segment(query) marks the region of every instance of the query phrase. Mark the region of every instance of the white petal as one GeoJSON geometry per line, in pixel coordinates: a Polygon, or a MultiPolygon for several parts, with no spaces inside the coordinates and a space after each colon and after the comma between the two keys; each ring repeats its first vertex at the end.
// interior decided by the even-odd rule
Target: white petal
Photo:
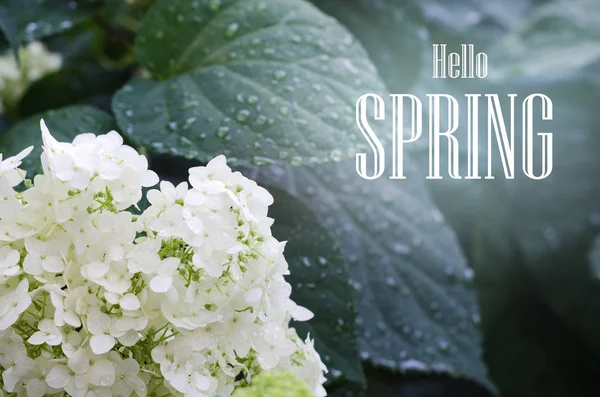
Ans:
{"type": "Polygon", "coordinates": [[[297,306],[289,311],[294,320],[299,321],[307,321],[313,318],[314,314],[309,310],[301,306],[297,306]]]}
{"type": "Polygon", "coordinates": [[[8,253],[4,259],[4,264],[5,264],[7,268],[9,268],[15,265],[19,262],[20,258],[20,254],[17,250],[13,250],[8,246],[6,246],[10,252],[8,252],[8,253]]]}
{"type": "Polygon", "coordinates": [[[133,330],[128,330],[124,335],[119,337],[118,339],[121,344],[125,346],[132,346],[136,344],[141,338],[141,334],[137,331],[133,330]]]}
{"type": "Polygon", "coordinates": [[[91,176],[88,171],[81,169],[79,171],[75,172],[70,180],[71,185],[75,188],[83,190],[87,187],[90,181],[91,177],[91,176]]]}
{"type": "Polygon", "coordinates": [[[210,385],[210,377],[209,377],[202,375],[197,375],[195,381],[195,387],[200,390],[204,391],[209,389],[210,385]]]}
{"type": "Polygon", "coordinates": [[[63,365],[57,365],[51,369],[48,373],[46,377],[46,381],[50,387],[57,389],[61,389],[65,387],[69,382],[71,377],[71,373],[67,367],[63,365]]]}
{"type": "Polygon", "coordinates": [[[87,274],[88,278],[92,279],[92,280],[100,278],[107,274],[109,270],[109,266],[107,263],[103,262],[96,262],[90,264],[86,266],[87,274]]]}
{"type": "Polygon", "coordinates": [[[30,254],[28,254],[23,261],[23,270],[25,270],[25,273],[30,274],[36,276],[42,274],[42,262],[38,256],[30,254]]]}
{"type": "Polygon", "coordinates": [[[94,335],[90,340],[90,346],[92,350],[95,354],[103,354],[109,351],[114,347],[115,343],[115,338],[110,335],[102,334],[104,335],[94,335]]]}
{"type": "Polygon", "coordinates": [[[71,312],[65,312],[64,317],[64,321],[68,324],[76,328],[80,327],[81,326],[81,322],[79,318],[75,313],[71,312]]]}
{"type": "Polygon", "coordinates": [[[146,389],[146,385],[143,381],[143,380],[136,376],[127,376],[125,379],[125,384],[126,382],[127,386],[133,389],[137,392],[138,392],[138,395],[142,395],[139,393],[145,394],[146,389]]]}
{"type": "Polygon", "coordinates": [[[77,135],[72,142],[75,145],[80,145],[85,143],[89,143],[94,141],[96,137],[95,134],[91,133],[83,133],[78,135],[77,135]]]}
{"type": "Polygon", "coordinates": [[[224,168],[228,168],[227,165],[226,157],[223,155],[218,155],[209,161],[206,167],[210,169],[215,168],[215,169],[224,168]]]}
{"type": "MultiPolygon", "coordinates": [[[[160,191],[156,189],[152,189],[147,192],[146,195],[147,200],[153,205],[157,205],[162,199],[163,195],[160,191]]],[[[161,184],[163,183],[162,181],[161,184]]]]}
{"type": "Polygon", "coordinates": [[[84,349],[79,349],[69,358],[68,363],[68,367],[76,374],[85,374],[89,369],[90,363],[90,359],[86,350],[84,349]]]}
{"type": "Polygon", "coordinates": [[[220,264],[210,261],[206,263],[206,265],[205,269],[210,276],[216,278],[221,276],[223,271],[223,267],[220,264]]]}
{"type": "Polygon", "coordinates": [[[270,351],[267,351],[260,353],[258,357],[258,361],[261,367],[266,370],[270,370],[275,367],[278,363],[279,362],[279,358],[274,354],[275,353],[270,351]]]}
{"type": "Polygon", "coordinates": [[[61,334],[59,333],[52,333],[54,334],[50,334],[47,339],[47,344],[51,346],[56,346],[61,344],[62,340],[63,339],[61,334]]]}
{"type": "Polygon", "coordinates": [[[297,349],[298,348],[296,344],[290,340],[286,339],[285,340],[279,341],[277,344],[277,353],[282,356],[288,356],[294,353],[297,349]]]}
{"type": "Polygon", "coordinates": [[[91,383],[97,386],[109,387],[113,385],[115,380],[115,370],[114,366],[110,361],[105,359],[102,359],[95,362],[90,368],[88,375],[89,379],[91,383]]]}
{"type": "Polygon", "coordinates": [[[249,290],[244,294],[244,298],[247,303],[255,303],[259,301],[262,296],[262,289],[260,288],[254,288],[249,290]]]}
{"type": "Polygon", "coordinates": [[[26,238],[24,242],[25,246],[26,249],[29,254],[40,254],[42,250],[43,244],[43,242],[35,238],[26,238]]]}
{"type": "Polygon", "coordinates": [[[96,335],[104,333],[104,331],[110,327],[110,323],[111,319],[106,313],[97,312],[92,314],[88,315],[87,321],[88,331],[91,333],[96,335]]]}
{"type": "Polygon", "coordinates": [[[26,391],[27,397],[41,397],[45,395],[46,391],[46,382],[42,379],[37,378],[33,378],[28,380],[26,384],[26,391]]]}
{"type": "Polygon", "coordinates": [[[55,256],[50,256],[43,260],[42,261],[42,267],[47,271],[52,273],[56,273],[63,272],[64,270],[64,263],[62,259],[62,258],[55,256]]]}
{"type": "Polygon", "coordinates": [[[140,182],[141,186],[146,187],[150,187],[156,185],[159,181],[158,175],[153,171],[149,170],[148,170],[142,174],[142,178],[140,182]]]}
{"type": "Polygon", "coordinates": [[[184,201],[186,205],[197,206],[197,205],[201,205],[205,203],[206,199],[205,195],[197,190],[192,189],[188,191],[185,197],[184,201]]]}
{"type": "Polygon", "coordinates": [[[160,274],[164,276],[171,275],[176,271],[180,263],[180,261],[178,258],[170,257],[162,260],[160,265],[159,272],[160,274]]]}
{"type": "Polygon", "coordinates": [[[167,292],[171,287],[172,283],[172,277],[164,277],[156,276],[151,279],[150,283],[150,287],[154,292],[161,293],[167,292]]]}
{"type": "Polygon", "coordinates": [[[42,132],[42,136],[44,148],[45,150],[49,150],[59,142],[50,134],[50,133],[43,119],[41,119],[40,122],[40,127],[42,132]]]}
{"type": "Polygon", "coordinates": [[[36,345],[40,345],[45,343],[46,341],[46,335],[42,332],[37,331],[39,332],[36,332],[27,340],[29,344],[36,345]]]}
{"type": "Polygon", "coordinates": [[[140,308],[140,303],[139,299],[135,295],[131,293],[127,293],[120,299],[119,303],[122,308],[126,310],[136,310],[140,308]]]}
{"type": "MultiPolygon", "coordinates": [[[[20,152],[15,156],[11,157],[13,158],[19,162],[16,166],[20,165],[22,159],[23,159],[31,153],[34,147],[35,146],[29,146],[29,147],[25,149],[20,152]]],[[[7,159],[8,160],[11,158],[7,159]]]]}

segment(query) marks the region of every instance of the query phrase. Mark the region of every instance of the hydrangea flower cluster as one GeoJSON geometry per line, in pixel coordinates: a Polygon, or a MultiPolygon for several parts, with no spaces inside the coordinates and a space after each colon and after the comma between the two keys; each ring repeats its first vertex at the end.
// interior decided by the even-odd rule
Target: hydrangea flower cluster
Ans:
{"type": "Polygon", "coordinates": [[[19,101],[32,82],[36,81],[49,74],[60,69],[62,62],[62,57],[58,54],[49,52],[43,43],[36,41],[32,41],[26,46],[19,49],[19,65],[11,50],[0,57],[0,114],[6,108],[11,108],[19,101]]]}
{"type": "Polygon", "coordinates": [[[159,177],[148,169],[147,159],[123,143],[121,136],[113,131],[105,135],[81,134],[71,143],[57,142],[42,122],[43,152],[41,158],[44,173],[29,181],[18,167],[31,148],[0,162],[0,395],[38,397],[46,395],[84,397],[174,396],[205,397],[228,396],[260,374],[290,373],[304,382],[316,396],[324,396],[324,366],[310,339],[302,340],[288,324],[291,318],[307,321],[313,314],[290,299],[291,288],[284,278],[289,270],[283,254],[284,244],[272,237],[267,212],[274,199],[266,190],[229,168],[221,155],[204,166],[189,169],[189,181],[175,186],[163,180],[159,189],[147,191],[149,206],[139,217],[128,211],[142,199],[142,188],[156,186],[159,177]]]}

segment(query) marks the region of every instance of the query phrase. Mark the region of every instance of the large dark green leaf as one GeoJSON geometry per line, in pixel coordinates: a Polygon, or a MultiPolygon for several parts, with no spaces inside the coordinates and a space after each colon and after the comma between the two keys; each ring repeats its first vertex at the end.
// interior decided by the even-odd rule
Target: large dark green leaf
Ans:
{"type": "Polygon", "coordinates": [[[32,153],[23,161],[22,168],[28,171],[28,176],[31,177],[41,169],[40,158],[42,142],[41,138],[40,121],[43,118],[53,136],[60,141],[71,142],[76,135],[86,133],[104,134],[115,128],[114,119],[108,114],[95,108],[87,106],[70,106],[49,111],[32,116],[14,125],[0,134],[0,151],[5,157],[14,155],[29,146],[34,146],[32,153]]]}
{"type": "Polygon", "coordinates": [[[354,306],[355,292],[350,284],[347,265],[336,241],[319,222],[311,210],[298,200],[278,189],[268,188],[276,200],[270,208],[269,216],[274,218],[273,233],[280,241],[287,241],[285,255],[290,267],[290,274],[288,278],[293,288],[292,298],[299,304],[311,310],[316,316],[307,323],[295,323],[294,326],[303,338],[308,332],[316,341],[316,347],[329,370],[329,379],[333,381],[342,377],[353,382],[364,384],[365,380],[359,356],[357,342],[356,315],[354,306]]]}
{"type": "Polygon", "coordinates": [[[367,92],[384,93],[385,89],[363,49],[343,27],[303,0],[223,0],[159,0],[149,11],[140,28],[136,49],[140,63],[158,78],[169,78],[161,82],[145,79],[134,80],[117,93],[113,102],[113,108],[120,126],[133,141],[158,152],[194,158],[205,161],[221,152],[240,164],[284,162],[311,164],[341,159],[367,147],[367,142],[354,131],[354,104],[357,98],[367,92]]]}
{"type": "Polygon", "coordinates": [[[422,183],[422,176],[411,169],[405,181],[382,179],[372,181],[363,180],[355,173],[354,164],[343,163],[338,165],[324,165],[318,168],[271,167],[260,171],[257,180],[282,187],[309,205],[320,217],[325,226],[340,235],[342,250],[349,264],[354,286],[359,293],[360,356],[376,365],[399,371],[425,373],[434,372],[469,378],[493,390],[481,358],[481,337],[478,325],[480,316],[474,294],[470,284],[473,273],[466,263],[453,233],[444,223],[442,215],[432,204],[422,183]]]}
{"type": "Polygon", "coordinates": [[[94,7],[77,1],[59,0],[0,0],[0,26],[9,42],[14,46],[21,42],[35,40],[69,29],[89,15],[94,7]]]}

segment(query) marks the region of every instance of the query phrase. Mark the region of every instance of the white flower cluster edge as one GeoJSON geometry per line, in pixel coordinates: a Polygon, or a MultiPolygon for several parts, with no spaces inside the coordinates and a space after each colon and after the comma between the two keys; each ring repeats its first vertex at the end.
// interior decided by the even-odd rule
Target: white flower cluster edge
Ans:
{"type": "Polygon", "coordinates": [[[23,47],[19,48],[19,62],[17,62],[13,52],[9,50],[0,57],[0,113],[15,106],[21,99],[32,83],[60,69],[63,61],[62,56],[58,53],[53,53],[49,51],[43,42],[37,41],[32,41],[23,47]]]}
{"type": "Polygon", "coordinates": [[[272,219],[266,215],[273,199],[268,191],[227,166],[225,156],[217,156],[204,167],[190,168],[188,181],[175,186],[167,181],[160,182],[160,189],[146,192],[150,205],[138,217],[128,210],[143,198],[143,188],[157,185],[158,176],[148,169],[148,160],[126,144],[115,130],[105,135],[81,134],[70,144],[53,139],[42,119],[43,152],[41,157],[43,172],[29,181],[19,166],[32,148],[0,161],[0,389],[0,396],[39,397],[46,395],[84,397],[175,396],[198,397],[227,396],[261,372],[290,372],[307,383],[316,396],[326,395],[323,385],[326,369],[309,338],[303,341],[288,324],[291,318],[300,321],[311,319],[312,313],[290,300],[291,287],[283,277],[290,273],[283,253],[285,243],[277,241],[271,234],[272,219]]]}

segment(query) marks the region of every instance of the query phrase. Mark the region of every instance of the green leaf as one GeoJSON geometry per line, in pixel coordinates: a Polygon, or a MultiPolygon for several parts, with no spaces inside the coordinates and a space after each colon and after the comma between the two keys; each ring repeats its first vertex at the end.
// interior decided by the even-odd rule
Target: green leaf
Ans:
{"type": "MultiPolygon", "coordinates": [[[[521,175],[514,180],[501,180],[492,188],[494,192],[486,198],[480,212],[497,211],[504,213],[509,235],[521,257],[525,272],[531,275],[532,285],[557,316],[562,319],[587,346],[600,355],[600,336],[597,331],[600,326],[600,317],[594,315],[600,311],[600,283],[592,280],[588,269],[586,252],[594,237],[600,230],[600,185],[597,181],[600,174],[600,136],[598,132],[598,115],[596,109],[600,96],[597,90],[585,79],[578,79],[557,83],[521,83],[520,88],[506,87],[513,92],[543,92],[552,98],[556,112],[554,120],[540,123],[538,128],[553,132],[554,162],[552,175],[543,180],[532,180],[521,175]]],[[[489,224],[479,228],[479,233],[493,234],[496,226],[489,224]]],[[[520,154],[520,144],[515,151],[520,154]]],[[[517,112],[516,119],[521,119],[517,112]]]]}
{"type": "Polygon", "coordinates": [[[406,180],[401,181],[384,178],[372,181],[363,180],[356,174],[354,164],[343,163],[338,165],[324,165],[317,168],[272,167],[259,171],[258,180],[268,184],[279,186],[304,202],[315,211],[324,225],[339,234],[343,253],[348,262],[355,289],[359,291],[359,317],[361,357],[379,366],[404,372],[440,373],[472,379],[493,390],[484,365],[481,360],[481,336],[478,327],[479,313],[475,296],[470,284],[474,274],[467,265],[453,233],[444,223],[442,215],[432,204],[419,176],[411,167],[406,180]]]}
{"type": "Polygon", "coordinates": [[[451,397],[492,397],[491,392],[474,382],[463,379],[457,379],[446,376],[433,376],[426,374],[406,376],[402,376],[395,372],[366,365],[365,370],[367,381],[366,389],[350,385],[344,385],[333,388],[328,388],[328,397],[335,397],[451,397]]]}
{"type": "Polygon", "coordinates": [[[28,89],[19,103],[19,114],[24,117],[36,113],[58,107],[73,104],[86,104],[109,108],[112,93],[121,86],[129,77],[129,71],[118,71],[106,70],[94,63],[80,60],[78,64],[66,67],[33,83],[28,89]]]}
{"type": "MultiPolygon", "coordinates": [[[[600,388],[597,380],[600,375],[597,358],[573,327],[573,321],[566,321],[549,304],[547,299],[540,291],[536,280],[539,276],[530,272],[528,264],[519,248],[521,238],[531,238],[525,234],[521,235],[513,231],[514,215],[510,206],[497,206],[493,204],[512,200],[509,191],[498,191],[487,187],[481,205],[493,205],[477,212],[478,227],[471,235],[474,241],[473,263],[477,274],[476,281],[481,308],[484,339],[485,359],[492,377],[503,395],[514,397],[546,396],[553,397],[598,395],[600,388]]],[[[545,260],[546,267],[562,267],[565,280],[573,279],[573,275],[581,274],[578,257],[588,250],[580,246],[576,251],[566,251],[548,253],[554,258],[545,260]]],[[[566,285],[554,284],[554,294],[567,302],[574,291],[566,285]]],[[[528,216],[521,213],[522,223],[527,223],[528,216]]],[[[570,307],[577,315],[582,316],[577,307],[570,307]]],[[[585,282],[575,286],[585,291],[585,282]]],[[[585,306],[586,302],[580,300],[577,305],[585,306]]],[[[547,220],[556,222],[554,217],[547,220]]]]}
{"type": "Polygon", "coordinates": [[[316,340],[316,348],[329,370],[328,376],[331,381],[339,381],[341,377],[353,382],[364,384],[365,380],[358,352],[357,342],[356,313],[354,305],[355,293],[349,282],[349,277],[347,265],[336,241],[318,221],[312,211],[301,202],[281,190],[269,187],[269,191],[273,194],[275,200],[269,211],[269,216],[275,219],[272,229],[273,235],[281,241],[287,241],[285,255],[290,267],[289,281],[292,286],[292,298],[296,303],[309,309],[316,315],[310,322],[293,323],[301,337],[305,338],[307,333],[316,340]]]}
{"type": "MultiPolygon", "coordinates": [[[[483,321],[484,347],[491,376],[503,395],[517,397],[538,396],[594,395],[599,392],[597,384],[598,372],[591,363],[599,358],[600,338],[598,334],[600,302],[600,283],[591,278],[586,257],[590,245],[600,226],[600,186],[597,182],[600,169],[597,104],[600,100],[597,89],[585,78],[578,77],[559,82],[540,79],[503,82],[502,86],[486,86],[485,92],[504,94],[516,93],[520,99],[533,92],[541,92],[553,99],[555,112],[553,121],[536,121],[536,130],[553,132],[554,168],[552,175],[544,180],[532,180],[524,176],[520,170],[521,136],[517,128],[515,152],[517,160],[515,180],[504,180],[502,170],[495,169],[496,180],[467,181],[428,181],[443,213],[460,236],[477,276],[477,287],[483,321]]],[[[521,107],[517,105],[515,120],[521,120],[521,107]]],[[[461,154],[462,169],[466,171],[466,157],[461,154]]],[[[494,153],[494,165],[499,168],[500,162],[494,153]]],[[[481,148],[487,148],[485,142],[480,142],[481,148]]],[[[480,159],[485,168],[487,161],[480,159]]]]}
{"type": "Polygon", "coordinates": [[[600,236],[597,236],[594,240],[592,248],[589,254],[589,262],[591,274],[596,280],[596,281],[600,280],[600,236]]]}
{"type": "Polygon", "coordinates": [[[9,4],[0,4],[0,31],[4,36],[12,48],[15,55],[18,57],[16,31],[15,21],[11,17],[9,13],[9,4]]]}
{"type": "Polygon", "coordinates": [[[239,164],[284,162],[312,164],[341,159],[367,147],[367,142],[355,130],[355,100],[366,92],[385,93],[384,88],[366,54],[349,33],[337,23],[303,0],[223,0],[158,0],[142,21],[136,46],[138,59],[155,77],[168,80],[161,82],[145,79],[135,79],[114,96],[113,107],[118,123],[132,141],[156,151],[206,161],[218,154],[224,154],[239,164]]]}
{"type": "MultiPolygon", "coordinates": [[[[485,44],[512,29],[528,14],[531,8],[531,0],[458,0],[452,1],[433,0],[311,0],[311,2],[340,21],[357,37],[369,54],[390,92],[403,93],[421,83],[429,85],[442,82],[432,79],[431,43],[448,43],[449,52],[456,51],[460,52],[460,43],[475,43],[477,51],[489,50],[479,46],[485,44]]],[[[446,92],[438,86],[425,92],[446,92]]],[[[491,54],[501,55],[503,52],[492,53],[490,49],[491,54]]]]}
{"type": "Polygon", "coordinates": [[[115,128],[114,119],[108,114],[95,108],[87,106],[69,106],[49,111],[32,116],[14,125],[0,135],[0,151],[5,157],[12,156],[29,146],[34,146],[32,153],[25,158],[21,167],[28,172],[28,177],[31,177],[41,170],[40,157],[42,150],[42,145],[40,125],[40,119],[43,118],[53,136],[60,141],[71,142],[76,135],[84,133],[106,134],[115,128]]]}
{"type": "Polygon", "coordinates": [[[539,76],[549,73],[560,73],[569,72],[591,64],[600,59],[600,29],[597,22],[600,17],[600,4],[593,0],[557,0],[536,8],[531,18],[527,21],[517,30],[510,33],[494,48],[489,52],[494,55],[489,63],[494,62],[495,67],[490,70],[490,77],[501,78],[526,75],[530,77],[539,76]]]}
{"type": "Polygon", "coordinates": [[[76,1],[58,0],[1,0],[0,9],[0,26],[14,49],[21,42],[25,42],[35,40],[67,30],[79,23],[96,8],[91,5],[76,1]]]}
{"type": "Polygon", "coordinates": [[[429,43],[427,30],[420,21],[406,11],[411,8],[407,3],[390,0],[310,0],[325,12],[331,15],[346,26],[360,41],[377,67],[379,73],[390,91],[396,93],[406,92],[426,70],[428,75],[430,62],[429,43]]]}

